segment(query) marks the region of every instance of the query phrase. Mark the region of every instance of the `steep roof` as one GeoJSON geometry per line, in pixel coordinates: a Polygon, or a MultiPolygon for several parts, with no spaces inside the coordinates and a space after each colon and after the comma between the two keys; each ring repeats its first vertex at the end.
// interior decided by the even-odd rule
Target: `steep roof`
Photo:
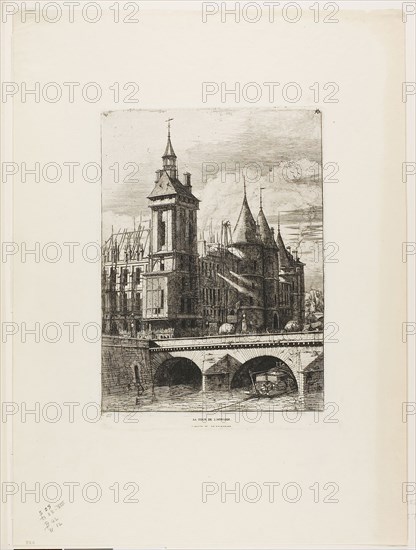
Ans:
{"type": "Polygon", "coordinates": [[[256,223],[254,219],[248,204],[247,199],[245,194],[244,196],[242,207],[239,216],[238,220],[233,232],[233,244],[244,243],[258,243],[259,241],[257,234],[256,227],[256,223]]]}
{"type": "Polygon", "coordinates": [[[277,245],[279,250],[279,254],[280,266],[283,267],[292,267],[296,262],[296,261],[292,255],[287,249],[284,243],[279,228],[277,238],[277,245]]]}
{"type": "Polygon", "coordinates": [[[185,186],[181,183],[179,179],[171,177],[166,171],[163,171],[158,181],[155,185],[151,193],[148,197],[150,199],[165,196],[175,196],[173,195],[183,196],[194,200],[200,202],[192,193],[189,188],[185,186]]]}
{"type": "Polygon", "coordinates": [[[271,230],[266,218],[262,207],[261,207],[257,218],[257,222],[260,238],[265,246],[271,247],[273,248],[277,248],[273,233],[271,230]]]}
{"type": "Polygon", "coordinates": [[[169,156],[177,158],[175,153],[171,142],[170,134],[169,132],[166,148],[163,157],[167,157],[169,156]]]}

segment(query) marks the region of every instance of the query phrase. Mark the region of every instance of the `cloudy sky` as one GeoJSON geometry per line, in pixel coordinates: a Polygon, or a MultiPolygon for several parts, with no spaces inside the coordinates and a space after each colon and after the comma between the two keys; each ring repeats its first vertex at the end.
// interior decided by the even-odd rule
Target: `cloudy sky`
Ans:
{"type": "Polygon", "coordinates": [[[147,197],[152,190],[156,170],[162,167],[162,158],[167,138],[167,118],[173,118],[171,125],[172,144],[178,159],[180,180],[184,171],[191,172],[194,195],[201,200],[198,218],[199,232],[212,225],[215,232],[223,220],[229,220],[234,228],[241,205],[243,192],[243,174],[246,178],[247,197],[254,216],[258,214],[260,189],[263,188],[263,208],[271,226],[277,227],[279,211],[282,235],[287,245],[298,248],[302,260],[305,264],[306,287],[322,288],[322,189],[321,166],[321,115],[313,110],[237,109],[195,109],[183,110],[173,109],[168,111],[146,110],[113,111],[102,115],[102,139],[103,183],[102,196],[103,218],[103,240],[110,236],[112,225],[114,230],[134,228],[134,219],[146,219],[149,211],[147,197]]]}

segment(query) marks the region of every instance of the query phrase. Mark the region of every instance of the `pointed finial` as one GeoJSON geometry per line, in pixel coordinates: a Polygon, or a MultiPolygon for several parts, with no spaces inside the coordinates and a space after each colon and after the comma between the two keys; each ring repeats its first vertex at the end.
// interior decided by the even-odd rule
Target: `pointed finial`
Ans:
{"type": "Polygon", "coordinates": [[[280,234],[280,211],[278,211],[278,231],[280,234]]]}
{"type": "Polygon", "coordinates": [[[265,188],[260,187],[259,192],[260,190],[260,208],[261,210],[263,206],[262,193],[262,192],[265,188]]]}
{"type": "Polygon", "coordinates": [[[244,192],[244,197],[246,197],[246,181],[245,176],[243,176],[243,180],[244,192]]]}
{"type": "Polygon", "coordinates": [[[170,137],[170,125],[171,121],[175,120],[172,118],[170,118],[165,121],[166,122],[168,123],[168,137],[170,137]]]}

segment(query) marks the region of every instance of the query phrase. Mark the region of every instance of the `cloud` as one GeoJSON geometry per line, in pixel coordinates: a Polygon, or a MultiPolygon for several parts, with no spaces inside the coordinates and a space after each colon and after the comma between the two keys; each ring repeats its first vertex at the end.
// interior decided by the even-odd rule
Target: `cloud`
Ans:
{"type": "Polygon", "coordinates": [[[322,240],[322,205],[321,132],[320,117],[311,109],[260,109],[172,109],[168,111],[137,110],[113,112],[103,119],[102,137],[103,147],[103,235],[108,236],[112,229],[133,229],[133,217],[148,217],[149,211],[147,197],[153,188],[155,170],[161,168],[161,159],[166,143],[166,118],[175,118],[172,127],[172,143],[178,159],[179,175],[186,171],[192,172],[193,193],[201,200],[198,221],[199,232],[212,225],[215,232],[219,231],[222,221],[229,221],[234,229],[240,211],[243,197],[243,173],[246,177],[247,196],[254,218],[259,213],[260,187],[263,188],[263,208],[270,225],[277,227],[279,212],[282,235],[286,243],[299,246],[306,264],[305,275],[307,281],[312,280],[317,287],[320,278],[322,284],[322,266],[316,262],[314,249],[322,240]],[[114,184],[113,166],[119,166],[121,179],[127,175],[130,163],[137,163],[139,182],[135,184],[124,183],[114,184]],[[216,167],[214,174],[206,176],[205,168],[207,162],[216,167]]]}
{"type": "MultiPolygon", "coordinates": [[[[264,211],[270,223],[278,223],[278,213],[292,212],[292,218],[296,218],[298,222],[307,222],[311,216],[311,211],[322,208],[322,197],[321,186],[310,176],[316,173],[316,163],[307,159],[302,159],[299,163],[299,169],[302,177],[297,176],[293,179],[288,179],[287,165],[277,164],[273,171],[262,173],[261,177],[254,178],[247,175],[246,179],[247,197],[252,213],[256,217],[259,209],[260,201],[260,188],[262,188],[263,206],[264,211]]],[[[212,222],[214,226],[220,226],[221,221],[229,220],[234,228],[243,200],[243,178],[241,173],[229,174],[221,173],[210,178],[199,196],[201,200],[199,217],[201,228],[207,227],[212,222]]]]}

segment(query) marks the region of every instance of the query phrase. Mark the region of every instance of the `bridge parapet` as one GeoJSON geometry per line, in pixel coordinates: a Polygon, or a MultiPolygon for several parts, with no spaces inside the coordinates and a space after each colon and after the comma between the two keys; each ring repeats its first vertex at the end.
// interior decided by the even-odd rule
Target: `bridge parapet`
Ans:
{"type": "Polygon", "coordinates": [[[239,348],[262,347],[296,347],[323,346],[323,332],[315,333],[287,333],[265,334],[227,335],[204,337],[182,338],[173,338],[157,340],[150,343],[150,352],[167,351],[192,350],[234,349],[239,348]]]}

